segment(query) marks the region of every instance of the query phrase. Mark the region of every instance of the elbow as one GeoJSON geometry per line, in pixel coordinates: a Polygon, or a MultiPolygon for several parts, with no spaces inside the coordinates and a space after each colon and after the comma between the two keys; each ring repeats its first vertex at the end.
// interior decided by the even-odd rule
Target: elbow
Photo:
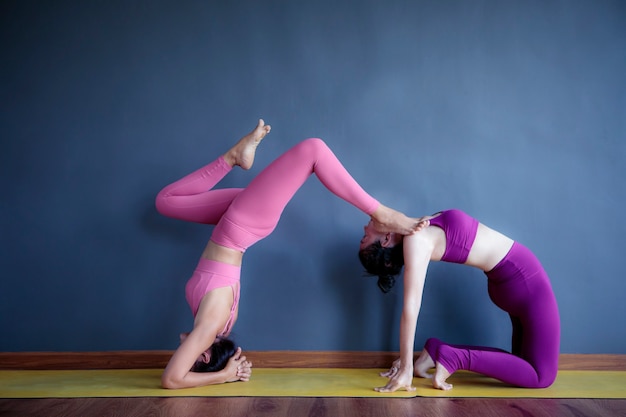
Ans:
{"type": "Polygon", "coordinates": [[[178,389],[183,388],[182,381],[173,377],[167,373],[164,373],[161,378],[161,384],[162,388],[167,389],[178,389]]]}

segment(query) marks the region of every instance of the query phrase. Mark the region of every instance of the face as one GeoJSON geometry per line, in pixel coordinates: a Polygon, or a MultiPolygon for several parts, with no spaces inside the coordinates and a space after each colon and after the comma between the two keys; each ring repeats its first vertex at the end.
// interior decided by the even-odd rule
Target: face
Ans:
{"type": "Polygon", "coordinates": [[[364,228],[364,235],[360,243],[360,249],[363,249],[378,241],[382,241],[387,234],[376,231],[374,227],[373,221],[370,221],[364,228]]]}

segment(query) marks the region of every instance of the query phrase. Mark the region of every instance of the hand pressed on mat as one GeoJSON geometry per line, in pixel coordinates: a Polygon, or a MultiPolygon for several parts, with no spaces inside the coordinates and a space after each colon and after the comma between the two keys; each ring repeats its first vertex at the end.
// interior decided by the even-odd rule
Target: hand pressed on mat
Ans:
{"type": "Polygon", "coordinates": [[[380,375],[389,378],[389,382],[383,387],[374,388],[375,391],[385,393],[394,392],[401,389],[411,392],[417,389],[412,385],[413,373],[413,369],[411,365],[406,367],[402,366],[402,362],[401,359],[397,359],[393,364],[389,371],[381,373],[380,375]]]}

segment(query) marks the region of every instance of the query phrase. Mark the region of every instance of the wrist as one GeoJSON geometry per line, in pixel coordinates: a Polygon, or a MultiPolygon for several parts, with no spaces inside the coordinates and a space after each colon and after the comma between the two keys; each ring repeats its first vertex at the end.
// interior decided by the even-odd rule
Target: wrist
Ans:
{"type": "Polygon", "coordinates": [[[226,368],[224,368],[216,373],[219,381],[221,382],[219,383],[225,383],[229,382],[229,377],[226,371],[226,368]]]}
{"type": "Polygon", "coordinates": [[[400,363],[398,367],[399,371],[403,372],[404,371],[408,371],[412,372],[413,370],[413,361],[408,359],[402,358],[401,357],[400,363]]]}
{"type": "Polygon", "coordinates": [[[413,372],[413,364],[410,362],[406,364],[404,362],[400,365],[399,370],[401,372],[413,372]]]}

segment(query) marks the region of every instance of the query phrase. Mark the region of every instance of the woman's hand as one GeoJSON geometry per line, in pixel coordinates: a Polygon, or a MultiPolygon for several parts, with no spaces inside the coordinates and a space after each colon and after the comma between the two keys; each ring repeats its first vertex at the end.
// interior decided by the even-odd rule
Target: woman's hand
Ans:
{"type": "Polygon", "coordinates": [[[246,356],[242,356],[242,350],[239,346],[236,351],[234,355],[230,358],[226,366],[223,371],[226,376],[226,382],[245,381],[243,382],[249,381],[252,371],[252,363],[246,360],[246,356]]]}
{"type": "MultiPolygon", "coordinates": [[[[390,378],[389,382],[383,387],[379,387],[373,389],[378,392],[385,393],[394,392],[401,389],[405,389],[407,391],[415,391],[416,388],[412,386],[413,370],[409,368],[399,368],[394,371],[394,375],[390,378]]],[[[395,369],[393,367],[389,372],[393,371],[395,369]]],[[[398,359],[394,364],[399,361],[398,359]]]]}
{"type": "Polygon", "coordinates": [[[401,359],[399,358],[393,362],[392,366],[388,371],[382,372],[381,371],[380,376],[389,378],[393,378],[398,372],[401,366],[401,359]]]}

